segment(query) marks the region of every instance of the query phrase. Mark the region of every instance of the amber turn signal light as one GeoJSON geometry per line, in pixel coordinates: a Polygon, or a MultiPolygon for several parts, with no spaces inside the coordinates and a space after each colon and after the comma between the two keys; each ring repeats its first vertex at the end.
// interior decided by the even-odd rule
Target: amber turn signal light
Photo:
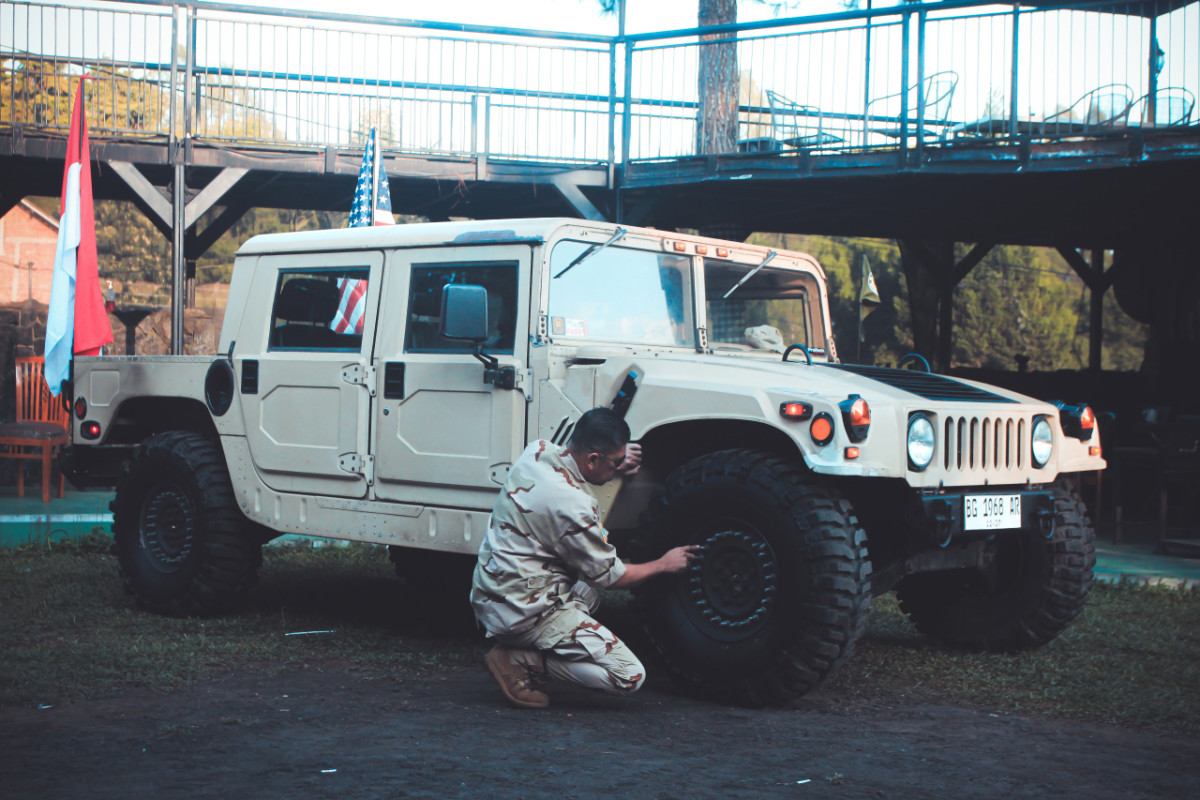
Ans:
{"type": "Polygon", "coordinates": [[[869,404],[860,396],[856,394],[852,394],[839,404],[845,426],[851,442],[860,442],[866,439],[869,431],[871,416],[869,404]]]}

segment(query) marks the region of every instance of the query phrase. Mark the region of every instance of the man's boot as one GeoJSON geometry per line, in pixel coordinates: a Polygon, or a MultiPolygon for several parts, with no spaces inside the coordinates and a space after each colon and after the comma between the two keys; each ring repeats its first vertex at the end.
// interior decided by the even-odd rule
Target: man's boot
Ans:
{"type": "Polygon", "coordinates": [[[549,706],[549,698],[547,694],[539,690],[546,680],[545,664],[542,654],[535,650],[524,650],[512,649],[497,645],[487,654],[485,661],[488,668],[497,681],[508,700],[519,707],[528,708],[545,708],[549,706]]]}

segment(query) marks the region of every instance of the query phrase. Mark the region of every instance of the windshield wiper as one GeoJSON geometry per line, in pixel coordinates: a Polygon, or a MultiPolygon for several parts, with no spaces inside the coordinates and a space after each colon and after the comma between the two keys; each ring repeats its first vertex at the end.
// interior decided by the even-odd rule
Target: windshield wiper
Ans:
{"type": "Polygon", "coordinates": [[[749,280],[771,261],[777,254],[774,250],[768,252],[764,260],[752,269],[722,296],[722,300],[727,299],[739,288],[749,280]]]}
{"type": "Polygon", "coordinates": [[[578,256],[563,269],[558,273],[553,276],[554,280],[558,278],[587,259],[600,252],[622,238],[626,233],[625,228],[618,228],[610,238],[604,243],[600,245],[593,245],[578,256]]]}

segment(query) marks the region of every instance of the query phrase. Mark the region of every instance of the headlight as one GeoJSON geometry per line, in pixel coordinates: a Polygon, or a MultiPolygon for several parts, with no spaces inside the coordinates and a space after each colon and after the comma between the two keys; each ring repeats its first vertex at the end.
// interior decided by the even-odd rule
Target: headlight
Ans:
{"type": "Polygon", "coordinates": [[[935,433],[933,424],[928,417],[923,414],[914,414],[909,421],[907,435],[907,449],[910,468],[920,472],[928,467],[934,457],[935,447],[935,433]]]}
{"type": "Polygon", "coordinates": [[[1034,466],[1038,468],[1044,467],[1049,461],[1053,451],[1053,433],[1047,418],[1038,416],[1033,423],[1031,441],[1031,453],[1034,466]]]}

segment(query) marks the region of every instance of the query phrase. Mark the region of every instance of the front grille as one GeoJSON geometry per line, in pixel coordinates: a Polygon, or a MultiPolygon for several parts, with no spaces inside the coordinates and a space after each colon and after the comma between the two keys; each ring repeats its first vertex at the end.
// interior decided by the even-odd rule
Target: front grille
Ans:
{"type": "Polygon", "coordinates": [[[851,372],[880,382],[930,400],[971,402],[1012,403],[1016,401],[941,375],[917,371],[848,364],[823,364],[826,366],[851,372]]]}
{"type": "Polygon", "coordinates": [[[942,467],[949,473],[977,472],[985,474],[992,471],[1023,469],[1028,458],[1027,444],[1028,421],[1020,417],[999,415],[986,417],[968,416],[946,416],[942,418],[942,467]]]}

